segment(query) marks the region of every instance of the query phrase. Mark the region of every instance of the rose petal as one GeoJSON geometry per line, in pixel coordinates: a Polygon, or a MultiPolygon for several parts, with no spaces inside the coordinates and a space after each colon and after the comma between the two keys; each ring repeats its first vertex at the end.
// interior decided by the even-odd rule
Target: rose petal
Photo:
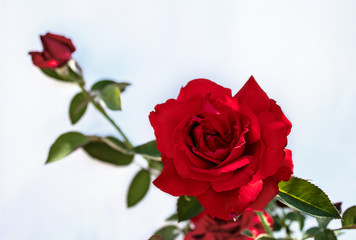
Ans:
{"type": "Polygon", "coordinates": [[[287,136],[290,133],[292,125],[290,121],[287,118],[282,111],[280,106],[278,106],[274,100],[270,99],[270,110],[274,115],[277,120],[281,121],[286,125],[287,129],[287,136]]]}
{"type": "Polygon", "coordinates": [[[207,213],[212,217],[216,217],[220,219],[226,220],[230,220],[232,211],[237,214],[235,215],[240,215],[250,203],[254,201],[260,192],[262,188],[262,180],[253,184],[250,184],[234,190],[221,192],[216,192],[211,188],[205,192],[201,194],[196,196],[198,200],[202,205],[207,213]]]}
{"type": "Polygon", "coordinates": [[[253,182],[256,181],[262,180],[275,174],[278,170],[284,160],[285,156],[284,150],[282,149],[274,149],[266,148],[264,151],[263,157],[260,161],[257,172],[256,173],[253,177],[253,182]]]}
{"type": "Polygon", "coordinates": [[[176,146],[174,152],[174,157],[173,161],[178,174],[185,178],[193,179],[212,182],[226,179],[231,177],[232,173],[220,173],[218,169],[214,168],[201,168],[192,163],[196,163],[199,161],[205,161],[195,155],[188,149],[183,150],[176,146]]]}
{"type": "Polygon", "coordinates": [[[200,108],[201,104],[201,100],[195,98],[190,101],[189,104],[179,102],[173,99],[168,99],[165,103],[157,105],[155,108],[155,111],[150,113],[149,118],[151,124],[155,131],[155,135],[157,140],[157,147],[160,152],[165,154],[169,157],[173,157],[173,150],[174,146],[173,137],[174,132],[177,126],[182,122],[185,124],[184,119],[191,119],[194,115],[195,111],[200,108]]]}
{"type": "Polygon", "coordinates": [[[247,122],[245,125],[248,130],[247,135],[247,142],[250,144],[256,143],[260,138],[261,133],[260,126],[257,116],[252,112],[250,108],[243,104],[240,105],[241,113],[244,117],[244,121],[248,121],[247,122]]]}
{"type": "Polygon", "coordinates": [[[248,209],[263,211],[264,209],[267,205],[278,193],[278,181],[277,181],[272,177],[266,178],[268,179],[263,180],[263,185],[262,190],[258,196],[257,197],[255,201],[248,206],[248,209]]]}
{"type": "Polygon", "coordinates": [[[74,52],[76,49],[71,40],[63,36],[55,34],[49,33],[48,33],[43,37],[47,37],[55,40],[64,44],[69,48],[71,52],[74,52]]]}
{"type": "Polygon", "coordinates": [[[269,110],[269,99],[267,95],[261,88],[255,80],[253,76],[250,77],[250,78],[235,96],[238,100],[240,103],[245,104],[251,108],[254,113],[258,113],[269,110]]]}
{"type": "Polygon", "coordinates": [[[261,138],[267,148],[275,148],[284,149],[287,144],[287,139],[288,131],[287,126],[283,123],[279,121],[273,120],[269,118],[272,114],[267,112],[263,112],[265,113],[259,115],[260,122],[261,126],[261,138]]]}
{"type": "Polygon", "coordinates": [[[49,60],[46,60],[41,52],[29,52],[32,58],[33,64],[40,68],[54,68],[58,66],[58,61],[57,61],[53,59],[49,60]]]}
{"type": "MultiPolygon", "coordinates": [[[[239,158],[240,158],[243,153],[245,149],[245,142],[244,135],[247,131],[247,129],[246,129],[239,134],[241,134],[238,141],[231,151],[229,155],[218,167],[219,168],[227,167],[232,164],[234,165],[239,158]]],[[[237,168],[233,169],[234,170],[237,168]]],[[[224,168],[226,169],[228,168],[224,168]]]]}
{"type": "Polygon", "coordinates": [[[60,42],[59,42],[55,39],[53,39],[47,35],[43,36],[41,36],[41,40],[44,48],[44,52],[47,52],[51,57],[59,62],[59,67],[63,66],[70,58],[71,60],[71,54],[72,52],[69,46],[60,42]]]}
{"type": "Polygon", "coordinates": [[[231,94],[231,90],[223,87],[207,79],[196,79],[191,81],[184,87],[181,90],[177,99],[178,101],[185,102],[190,102],[191,98],[198,95],[204,99],[208,94],[212,94],[210,96],[212,100],[219,98],[222,98],[226,96],[232,96],[231,94]]]}
{"type": "Polygon", "coordinates": [[[246,155],[239,158],[235,159],[235,161],[234,161],[229,164],[222,167],[218,167],[220,173],[222,173],[231,172],[243,167],[250,163],[252,156],[250,156],[246,155]]]}
{"type": "Polygon", "coordinates": [[[161,190],[172,195],[177,196],[187,195],[192,196],[205,192],[211,185],[207,182],[199,181],[195,180],[182,178],[177,172],[174,166],[172,159],[166,158],[165,160],[164,167],[161,173],[152,183],[161,190]]]}
{"type": "MultiPolygon", "coordinates": [[[[193,153],[195,154],[202,159],[204,159],[212,162],[216,164],[217,165],[221,163],[221,161],[227,157],[229,153],[228,149],[220,149],[214,152],[208,151],[202,153],[200,148],[200,150],[199,150],[195,148],[192,148],[193,153]]],[[[197,167],[200,167],[202,165],[197,165],[197,167]]],[[[211,164],[208,166],[212,166],[211,164]]]]}
{"type": "Polygon", "coordinates": [[[293,166],[292,157],[292,153],[289,149],[285,149],[285,158],[281,166],[277,172],[274,176],[274,178],[278,181],[288,181],[291,177],[293,173],[293,166]]]}
{"type": "Polygon", "coordinates": [[[238,171],[232,176],[228,179],[222,181],[218,181],[212,182],[212,187],[216,192],[227,191],[237,188],[238,188],[249,183],[252,179],[253,172],[243,169],[239,170],[241,171],[238,171]]]}

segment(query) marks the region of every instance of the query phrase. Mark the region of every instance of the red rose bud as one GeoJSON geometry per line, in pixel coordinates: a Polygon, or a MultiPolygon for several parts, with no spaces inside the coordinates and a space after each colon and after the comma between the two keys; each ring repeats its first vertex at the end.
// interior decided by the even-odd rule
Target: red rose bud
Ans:
{"type": "Polygon", "coordinates": [[[278,194],[278,182],[289,180],[293,172],[293,167],[291,151],[286,149],[287,137],[290,132],[292,125],[275,101],[270,99],[252,76],[235,96],[231,95],[231,90],[205,79],[191,80],[180,92],[177,99],[170,99],[164,103],[156,106],[155,111],[150,114],[149,119],[154,129],[157,142],[157,147],[161,154],[164,167],[161,173],[153,183],[163,191],[175,196],[195,196],[210,216],[225,220],[229,220],[243,213],[246,209],[261,210],[278,194]]]}
{"type": "Polygon", "coordinates": [[[70,39],[66,38],[66,37],[50,33],[45,34],[47,35],[40,36],[43,47],[43,52],[32,51],[28,53],[32,56],[33,63],[40,68],[58,68],[64,66],[71,58],[71,54],[75,51],[75,47],[70,39]]]}
{"type": "MultiPolygon", "coordinates": [[[[253,211],[247,210],[240,217],[236,222],[232,221],[225,221],[210,217],[205,211],[201,213],[196,217],[192,218],[191,221],[194,225],[194,229],[185,235],[184,240],[223,240],[227,239],[246,240],[255,239],[241,234],[242,230],[248,229],[256,238],[259,234],[266,233],[257,215],[253,211]]],[[[274,226],[273,225],[273,221],[271,217],[267,213],[263,213],[270,227],[274,226]]]]}
{"type": "Polygon", "coordinates": [[[342,207],[342,202],[336,202],[333,204],[337,210],[341,213],[342,212],[341,205],[342,207]]]}

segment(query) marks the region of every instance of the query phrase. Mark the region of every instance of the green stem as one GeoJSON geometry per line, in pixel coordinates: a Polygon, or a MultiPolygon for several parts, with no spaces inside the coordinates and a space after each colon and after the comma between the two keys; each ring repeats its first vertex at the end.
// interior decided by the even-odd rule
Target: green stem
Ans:
{"type": "Polygon", "coordinates": [[[262,212],[256,211],[255,212],[259,218],[267,234],[271,236],[271,237],[275,237],[273,235],[273,233],[267,222],[267,221],[262,212]]]}
{"type": "Polygon", "coordinates": [[[133,146],[132,144],[121,129],[114,121],[99,104],[93,99],[84,87],[83,85],[84,81],[80,82],[78,84],[82,91],[89,100],[94,106],[113,126],[121,135],[125,141],[126,145],[130,148],[134,147],[133,146]]]}

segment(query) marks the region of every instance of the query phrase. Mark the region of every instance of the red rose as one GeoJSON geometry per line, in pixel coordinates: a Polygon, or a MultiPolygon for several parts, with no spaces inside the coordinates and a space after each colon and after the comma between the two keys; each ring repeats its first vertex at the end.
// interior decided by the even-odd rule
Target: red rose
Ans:
{"type": "MultiPolygon", "coordinates": [[[[236,222],[232,221],[226,221],[213,218],[207,215],[204,211],[196,217],[191,219],[191,221],[194,225],[194,229],[185,235],[184,240],[226,240],[230,239],[243,240],[255,239],[241,234],[241,230],[248,229],[254,236],[258,236],[259,234],[266,233],[264,229],[259,218],[253,211],[247,210],[236,222]]],[[[271,228],[273,225],[273,220],[269,214],[265,213],[264,215],[267,221],[271,228]]]]}
{"type": "Polygon", "coordinates": [[[47,35],[40,36],[43,47],[43,52],[37,52],[33,51],[28,53],[32,56],[33,63],[40,68],[55,68],[64,66],[71,58],[71,54],[75,51],[75,47],[70,39],[66,38],[66,37],[50,33],[45,34],[47,35]]]}
{"type": "Polygon", "coordinates": [[[149,117],[157,138],[157,147],[160,152],[164,166],[163,171],[153,183],[161,190],[175,196],[187,195],[196,197],[210,216],[226,220],[241,214],[248,208],[255,210],[262,210],[278,194],[278,182],[289,180],[293,171],[293,166],[290,150],[285,149],[287,138],[292,126],[275,101],[270,99],[251,76],[249,80],[235,96],[231,96],[231,90],[218,85],[206,79],[199,79],[189,82],[186,87],[182,88],[177,99],[170,99],[163,104],[157,105],[149,117]]]}

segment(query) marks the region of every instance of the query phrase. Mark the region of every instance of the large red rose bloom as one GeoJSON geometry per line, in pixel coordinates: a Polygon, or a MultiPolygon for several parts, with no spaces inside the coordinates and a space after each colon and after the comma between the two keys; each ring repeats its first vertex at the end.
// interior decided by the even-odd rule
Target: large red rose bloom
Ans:
{"type": "Polygon", "coordinates": [[[231,95],[231,90],[223,87],[209,80],[203,79],[192,80],[186,86],[182,88],[177,99],[170,99],[164,103],[157,105],[149,117],[157,138],[157,147],[161,154],[164,169],[154,183],[161,190],[175,196],[187,195],[196,197],[210,216],[228,220],[233,216],[242,214],[246,209],[261,210],[278,194],[278,182],[289,180],[293,172],[293,166],[290,150],[285,149],[287,138],[292,126],[275,101],[269,99],[252,76],[235,96],[231,95]]]}

